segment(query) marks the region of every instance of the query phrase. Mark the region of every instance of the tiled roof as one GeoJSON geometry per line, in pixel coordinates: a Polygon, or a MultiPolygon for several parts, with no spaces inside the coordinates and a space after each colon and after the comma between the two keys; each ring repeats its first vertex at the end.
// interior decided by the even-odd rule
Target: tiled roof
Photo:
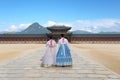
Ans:
{"type": "Polygon", "coordinates": [[[120,37],[120,34],[72,34],[72,37],[120,37]]]}
{"type": "Polygon", "coordinates": [[[46,34],[0,34],[0,37],[46,37],[46,34]]]}
{"type": "MultiPolygon", "coordinates": [[[[71,38],[72,37],[120,37],[120,34],[72,34],[71,38]]],[[[0,34],[0,37],[47,37],[46,34],[0,34]]]]}
{"type": "Polygon", "coordinates": [[[47,29],[51,31],[56,30],[60,30],[58,31],[63,30],[70,30],[72,28],[67,26],[61,25],[53,25],[55,26],[47,27],[47,29]]]}

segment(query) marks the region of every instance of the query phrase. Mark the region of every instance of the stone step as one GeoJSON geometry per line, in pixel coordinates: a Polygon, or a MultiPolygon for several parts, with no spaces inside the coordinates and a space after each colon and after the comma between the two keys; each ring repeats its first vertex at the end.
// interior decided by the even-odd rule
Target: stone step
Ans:
{"type": "Polygon", "coordinates": [[[40,66],[41,62],[41,58],[43,57],[45,51],[40,49],[36,51],[22,56],[16,58],[12,60],[11,60],[3,65],[0,65],[0,80],[120,80],[120,76],[117,74],[111,71],[100,64],[97,63],[83,56],[76,52],[75,53],[75,49],[72,49],[71,51],[73,60],[73,64],[72,67],[53,67],[45,68],[40,66]]]}

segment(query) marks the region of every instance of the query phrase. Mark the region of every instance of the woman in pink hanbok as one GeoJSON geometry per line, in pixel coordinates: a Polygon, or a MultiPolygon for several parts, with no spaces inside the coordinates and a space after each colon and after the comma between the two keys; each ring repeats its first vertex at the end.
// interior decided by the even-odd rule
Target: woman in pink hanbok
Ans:
{"type": "Polygon", "coordinates": [[[55,62],[56,58],[56,44],[55,40],[52,39],[52,36],[50,36],[50,40],[46,43],[46,51],[42,59],[42,67],[47,67],[54,66],[56,61],[55,62]]]}

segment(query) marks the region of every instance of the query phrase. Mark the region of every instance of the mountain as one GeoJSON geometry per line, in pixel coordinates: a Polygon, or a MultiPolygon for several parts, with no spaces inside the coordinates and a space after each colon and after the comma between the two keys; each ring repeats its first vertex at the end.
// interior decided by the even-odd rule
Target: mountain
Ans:
{"type": "Polygon", "coordinates": [[[12,31],[3,31],[1,32],[0,33],[1,34],[15,34],[20,32],[12,31]]]}
{"type": "Polygon", "coordinates": [[[76,30],[71,32],[73,33],[71,34],[93,34],[91,32],[80,30],[76,30]]]}
{"type": "Polygon", "coordinates": [[[120,32],[100,32],[97,34],[120,34],[120,32]]]}
{"type": "Polygon", "coordinates": [[[39,24],[39,23],[36,22],[34,23],[29,26],[27,27],[29,28],[27,28],[21,32],[19,33],[22,34],[45,34],[51,32],[49,30],[39,24]]]}

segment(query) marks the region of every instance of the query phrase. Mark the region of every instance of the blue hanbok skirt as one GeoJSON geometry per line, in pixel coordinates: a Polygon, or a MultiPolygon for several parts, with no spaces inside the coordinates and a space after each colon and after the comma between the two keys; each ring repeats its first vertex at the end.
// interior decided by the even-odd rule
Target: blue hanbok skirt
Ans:
{"type": "Polygon", "coordinates": [[[72,60],[70,51],[69,47],[65,44],[61,44],[58,50],[56,57],[56,66],[72,66],[72,60]]]}

